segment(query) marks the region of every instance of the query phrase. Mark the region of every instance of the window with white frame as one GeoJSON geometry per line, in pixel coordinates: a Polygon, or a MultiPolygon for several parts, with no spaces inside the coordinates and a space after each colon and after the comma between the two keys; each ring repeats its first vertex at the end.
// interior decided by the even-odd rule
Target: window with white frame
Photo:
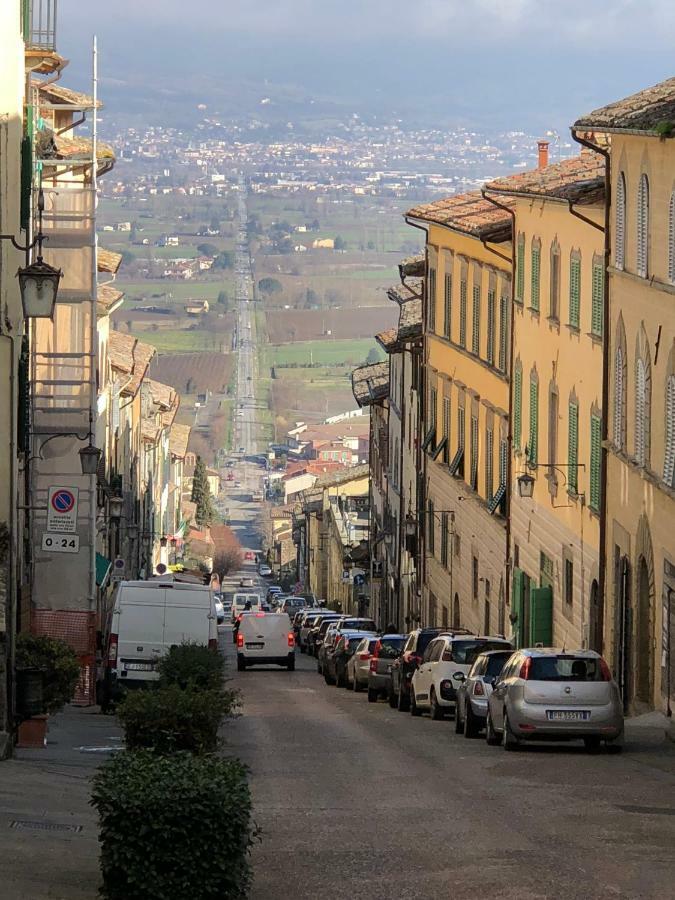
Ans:
{"type": "Polygon", "coordinates": [[[649,245],[649,183],[647,175],[644,172],[640,177],[638,192],[637,213],[637,256],[636,263],[638,275],[645,278],[648,277],[649,263],[648,265],[649,245]]]}
{"type": "Polygon", "coordinates": [[[625,231],[626,209],[626,185],[624,173],[620,172],[617,182],[616,189],[615,212],[615,237],[614,260],[615,268],[622,270],[624,267],[625,255],[625,231]]]}
{"type": "Polygon", "coordinates": [[[645,466],[648,458],[649,410],[649,380],[646,362],[642,358],[638,358],[636,364],[635,423],[634,446],[634,456],[639,465],[645,466]]]}
{"type": "Polygon", "coordinates": [[[675,488],[675,373],[668,376],[666,387],[666,398],[665,407],[666,411],[665,434],[664,481],[668,487],[675,488]]]}
{"type": "Polygon", "coordinates": [[[614,395],[613,418],[613,441],[616,447],[620,449],[624,448],[624,415],[625,393],[625,365],[624,352],[622,346],[618,346],[615,351],[614,364],[614,395]]]}

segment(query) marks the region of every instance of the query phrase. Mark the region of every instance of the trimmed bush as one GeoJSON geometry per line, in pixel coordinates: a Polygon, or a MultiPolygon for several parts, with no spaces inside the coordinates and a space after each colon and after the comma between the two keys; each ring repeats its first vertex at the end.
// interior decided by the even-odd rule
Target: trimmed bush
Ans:
{"type": "Polygon", "coordinates": [[[80,665],[75,651],[63,641],[45,636],[38,636],[19,632],[16,643],[16,669],[36,668],[44,671],[43,690],[44,712],[49,713],[58,712],[64,705],[72,700],[80,674],[80,665]]]}
{"type": "Polygon", "coordinates": [[[142,752],[121,752],[103,766],[95,777],[91,803],[98,811],[100,822],[101,865],[103,880],[101,894],[107,900],[240,900],[247,896],[250,883],[249,851],[256,834],[251,818],[251,802],[245,767],[238,761],[180,753],[166,758],[143,750],[142,752]]]}
{"type": "Polygon", "coordinates": [[[140,690],[128,693],[118,707],[118,717],[124,729],[127,750],[150,749],[162,754],[170,754],[185,750],[198,754],[214,752],[218,746],[218,730],[225,717],[233,714],[239,699],[234,692],[212,689],[182,688],[174,683],[154,690],[140,690]]]}
{"type": "Polygon", "coordinates": [[[218,689],[222,687],[224,676],[224,658],[217,649],[212,649],[196,643],[187,642],[172,647],[167,654],[159,660],[160,686],[177,685],[183,689],[192,686],[208,689],[218,689]]]}

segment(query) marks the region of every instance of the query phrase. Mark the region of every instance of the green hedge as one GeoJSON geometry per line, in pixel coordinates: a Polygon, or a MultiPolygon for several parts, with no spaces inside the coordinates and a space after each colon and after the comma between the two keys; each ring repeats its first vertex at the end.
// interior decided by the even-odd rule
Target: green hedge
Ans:
{"type": "Polygon", "coordinates": [[[250,884],[249,849],[257,833],[251,821],[251,802],[245,767],[239,761],[182,753],[167,757],[142,751],[120,753],[103,766],[95,776],[92,803],[98,812],[100,821],[101,865],[103,879],[102,896],[107,900],[238,900],[246,897],[250,884]]]}
{"type": "Polygon", "coordinates": [[[128,693],[118,707],[117,714],[125,732],[126,746],[129,750],[150,749],[162,754],[169,754],[185,750],[200,754],[214,752],[218,746],[218,730],[226,716],[233,715],[238,703],[238,695],[234,692],[216,689],[182,688],[174,683],[154,690],[140,690],[128,693]]]}
{"type": "Polygon", "coordinates": [[[80,665],[75,651],[64,641],[44,636],[21,633],[17,635],[16,650],[16,669],[35,668],[44,670],[43,693],[44,711],[52,714],[58,711],[73,698],[80,674],[80,665]]]}
{"type": "Polygon", "coordinates": [[[160,685],[176,684],[182,688],[193,686],[218,689],[222,686],[224,678],[224,657],[217,649],[213,649],[194,643],[186,642],[171,648],[167,654],[160,659],[158,666],[160,677],[160,685]]]}

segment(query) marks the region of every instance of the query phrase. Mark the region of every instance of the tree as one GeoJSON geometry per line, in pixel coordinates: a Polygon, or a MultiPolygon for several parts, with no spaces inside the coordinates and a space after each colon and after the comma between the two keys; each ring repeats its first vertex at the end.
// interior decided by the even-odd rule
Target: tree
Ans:
{"type": "Polygon", "coordinates": [[[372,365],[378,363],[380,360],[380,355],[377,349],[374,346],[368,353],[366,359],[366,364],[372,365]]]}
{"type": "Polygon", "coordinates": [[[217,298],[217,303],[223,307],[226,312],[229,305],[229,299],[227,293],[224,291],[220,291],[217,298]]]}
{"type": "Polygon", "coordinates": [[[283,286],[281,282],[274,278],[266,277],[259,280],[258,285],[258,289],[261,293],[269,295],[282,292],[283,290],[283,286]]]}
{"type": "Polygon", "coordinates": [[[230,572],[238,570],[241,566],[243,562],[243,554],[241,546],[233,543],[233,544],[217,549],[214,556],[213,565],[213,570],[217,572],[222,576],[227,576],[230,572]]]}
{"type": "Polygon", "coordinates": [[[197,458],[193,478],[193,483],[191,501],[196,504],[196,508],[195,521],[197,525],[201,526],[210,524],[214,516],[214,512],[211,499],[211,493],[206,471],[206,466],[200,455],[197,458]]]}
{"type": "Polygon", "coordinates": [[[209,227],[211,231],[218,232],[220,231],[221,225],[220,219],[214,215],[211,220],[209,227]]]}
{"type": "Polygon", "coordinates": [[[214,257],[218,255],[219,251],[217,246],[211,243],[200,243],[196,248],[199,253],[204,256],[210,256],[214,257]]]}
{"type": "Polygon", "coordinates": [[[212,268],[217,269],[229,269],[234,267],[234,253],[231,251],[223,251],[216,256],[213,263],[212,268]]]}
{"type": "Polygon", "coordinates": [[[334,240],[334,250],[341,251],[346,249],[346,243],[343,238],[339,235],[337,235],[334,240]]]}

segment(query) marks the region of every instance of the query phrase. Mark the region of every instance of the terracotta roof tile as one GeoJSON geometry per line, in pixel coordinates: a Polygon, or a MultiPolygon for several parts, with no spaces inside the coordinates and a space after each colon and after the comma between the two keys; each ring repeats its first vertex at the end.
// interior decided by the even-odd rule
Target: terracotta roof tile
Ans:
{"type": "MultiPolygon", "coordinates": [[[[49,159],[64,160],[87,160],[92,157],[93,145],[91,138],[66,136],[56,134],[49,129],[43,129],[37,133],[36,151],[39,159],[45,160],[49,159]]],[[[99,161],[115,161],[114,152],[111,145],[98,140],[97,145],[97,157],[99,161]]]]}
{"type": "Polygon", "coordinates": [[[315,483],[314,488],[325,488],[342,484],[348,482],[369,476],[369,464],[365,463],[356,466],[348,467],[341,471],[337,472],[330,472],[320,476],[315,483]]]}
{"type": "Polygon", "coordinates": [[[423,331],[422,322],[422,302],[420,298],[401,304],[398,331],[398,340],[402,342],[413,340],[422,336],[423,331]]]}
{"type": "Polygon", "coordinates": [[[180,402],[180,398],[177,392],[170,386],[146,377],[144,382],[148,387],[152,402],[160,408],[162,425],[168,427],[172,425],[179,407],[180,402]]]}
{"type": "Polygon", "coordinates": [[[169,438],[170,446],[170,451],[173,456],[184,459],[187,452],[187,448],[191,429],[190,425],[185,425],[174,423],[171,427],[169,438]]]}
{"type": "Polygon", "coordinates": [[[387,352],[394,348],[397,342],[397,328],[391,328],[375,335],[375,339],[381,346],[387,352]]]}
{"type": "Polygon", "coordinates": [[[408,257],[401,261],[399,265],[399,270],[401,278],[414,277],[422,278],[425,274],[426,266],[426,259],[425,254],[419,254],[414,256],[408,257]]]}
{"type": "Polygon", "coordinates": [[[501,210],[483,198],[479,192],[469,192],[415,207],[405,214],[409,217],[442,225],[473,237],[494,241],[509,240],[511,235],[511,218],[505,211],[501,210]]]}
{"type": "Polygon", "coordinates": [[[97,285],[97,314],[99,317],[109,315],[113,310],[119,306],[124,296],[122,292],[108,285],[97,285]]]}
{"type": "Polygon", "coordinates": [[[362,407],[387,398],[389,393],[389,362],[386,361],[372,365],[364,365],[354,370],[352,374],[352,390],[357,403],[362,407]]]}
{"type": "Polygon", "coordinates": [[[111,330],[108,342],[108,353],[111,366],[118,371],[131,376],[122,389],[122,394],[129,396],[134,396],[138,390],[152,358],[156,352],[155,348],[142,342],[130,335],[111,330]]]}
{"type": "Polygon", "coordinates": [[[408,278],[405,283],[401,283],[394,285],[387,289],[387,294],[390,300],[397,303],[402,304],[414,299],[421,298],[423,289],[423,279],[419,278],[408,278]]]}
{"type": "MultiPolygon", "coordinates": [[[[40,95],[48,102],[55,105],[69,106],[81,110],[94,108],[94,100],[92,96],[70,89],[60,84],[53,83],[53,84],[42,85],[35,83],[40,91],[40,95]]],[[[101,108],[103,104],[99,99],[96,104],[96,108],[101,108]]]]}
{"type": "Polygon", "coordinates": [[[587,202],[602,202],[604,194],[605,161],[601,155],[588,151],[569,159],[537,169],[494,180],[486,184],[486,190],[565,200],[578,200],[583,199],[587,202]]]}
{"type": "Polygon", "coordinates": [[[633,131],[643,133],[654,133],[659,124],[675,123],[675,76],[667,80],[622,99],[611,103],[579,118],[574,124],[574,128],[579,130],[616,131],[633,131]]]}
{"type": "Polygon", "coordinates": [[[97,251],[97,264],[99,272],[107,272],[113,274],[117,274],[122,261],[122,254],[99,247],[97,251]]]}

